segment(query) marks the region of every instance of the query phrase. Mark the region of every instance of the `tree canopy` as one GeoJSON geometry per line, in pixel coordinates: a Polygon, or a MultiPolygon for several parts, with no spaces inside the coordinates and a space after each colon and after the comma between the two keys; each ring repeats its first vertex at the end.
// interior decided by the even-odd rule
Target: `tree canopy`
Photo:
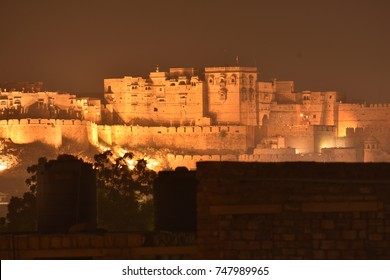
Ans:
{"type": "Polygon", "coordinates": [[[147,168],[147,162],[143,159],[135,161],[133,153],[127,153],[122,157],[114,159],[111,151],[107,151],[101,154],[95,155],[95,161],[94,166],[97,171],[97,186],[98,208],[98,223],[100,227],[114,231],[127,230],[151,230],[153,226],[152,183],[156,177],[156,172],[147,168]]]}

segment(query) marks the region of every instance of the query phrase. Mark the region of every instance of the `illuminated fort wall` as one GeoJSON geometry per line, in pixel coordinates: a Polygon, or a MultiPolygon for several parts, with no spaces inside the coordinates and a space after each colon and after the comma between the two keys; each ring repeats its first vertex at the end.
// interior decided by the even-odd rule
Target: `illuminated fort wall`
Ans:
{"type": "Polygon", "coordinates": [[[202,127],[196,126],[168,127],[161,127],[130,126],[116,125],[110,126],[98,125],[98,135],[100,140],[109,145],[116,145],[132,147],[141,146],[167,148],[183,150],[188,152],[192,150],[195,151],[218,151],[225,153],[234,151],[235,153],[244,152],[248,149],[255,146],[254,139],[254,131],[245,126],[206,126],[202,127]]]}
{"type": "Polygon", "coordinates": [[[78,148],[88,148],[90,144],[97,144],[97,126],[91,122],[76,120],[36,119],[23,119],[19,120],[0,120],[0,138],[10,139],[13,142],[17,144],[27,144],[35,142],[40,142],[51,146],[58,147],[62,145],[64,138],[69,139],[78,148]]]}
{"type": "Polygon", "coordinates": [[[339,104],[338,119],[338,136],[347,136],[347,128],[361,128],[361,133],[360,137],[364,139],[370,137],[375,137],[378,141],[381,149],[382,149],[389,153],[390,151],[390,104],[373,104],[369,105],[361,104],[342,104],[339,104]]]}

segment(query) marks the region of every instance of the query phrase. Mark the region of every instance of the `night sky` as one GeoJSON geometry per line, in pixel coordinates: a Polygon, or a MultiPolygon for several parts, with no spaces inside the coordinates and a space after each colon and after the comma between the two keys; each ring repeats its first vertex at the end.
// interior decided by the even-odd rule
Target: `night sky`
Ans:
{"type": "Polygon", "coordinates": [[[234,65],[237,54],[241,65],[258,65],[261,80],[266,81],[275,78],[282,80],[295,80],[296,90],[336,90],[346,95],[349,100],[358,100],[370,102],[390,102],[390,33],[390,2],[374,0],[368,1],[315,1],[311,0],[281,1],[242,0],[238,1],[175,1],[132,1],[108,0],[84,1],[0,0],[0,81],[43,81],[47,90],[57,90],[99,97],[103,97],[103,78],[120,77],[126,75],[145,76],[159,64],[162,71],[172,67],[196,67],[234,65]]]}

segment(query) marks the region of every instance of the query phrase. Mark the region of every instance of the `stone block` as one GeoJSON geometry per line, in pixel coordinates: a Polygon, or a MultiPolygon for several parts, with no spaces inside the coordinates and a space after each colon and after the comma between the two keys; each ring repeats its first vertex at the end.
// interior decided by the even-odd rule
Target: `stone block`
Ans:
{"type": "Polygon", "coordinates": [[[366,220],[360,219],[358,220],[353,220],[352,223],[352,227],[355,229],[365,229],[367,227],[367,223],[366,220]]]}
{"type": "Polygon", "coordinates": [[[46,235],[42,235],[41,237],[40,235],[40,249],[50,249],[51,243],[51,236],[46,235]]]}
{"type": "Polygon", "coordinates": [[[322,240],[320,244],[320,249],[325,250],[331,250],[335,249],[335,242],[330,240],[322,240]]]}
{"type": "Polygon", "coordinates": [[[68,248],[66,249],[76,247],[75,244],[76,246],[75,236],[73,236],[63,235],[61,239],[62,241],[62,247],[64,248],[68,248]]]}
{"type": "Polygon", "coordinates": [[[313,259],[325,259],[325,252],[322,250],[314,250],[312,253],[313,259]]]}
{"type": "Polygon", "coordinates": [[[237,250],[247,250],[248,248],[248,243],[244,241],[240,241],[236,240],[238,241],[232,241],[232,249],[237,250]]]}
{"type": "Polygon", "coordinates": [[[244,240],[254,240],[256,236],[256,232],[254,231],[249,231],[247,230],[242,232],[242,236],[244,240]]]}
{"type": "Polygon", "coordinates": [[[77,247],[80,248],[88,248],[90,245],[90,236],[86,235],[82,234],[84,235],[78,235],[77,238],[77,247]]]}
{"type": "Polygon", "coordinates": [[[59,236],[52,236],[50,242],[51,245],[49,246],[53,249],[58,249],[62,248],[62,238],[59,236]]]}
{"type": "Polygon", "coordinates": [[[100,248],[104,247],[104,237],[100,235],[96,235],[91,238],[91,246],[95,248],[100,248]]]}
{"type": "Polygon", "coordinates": [[[335,241],[335,248],[339,250],[345,250],[350,249],[350,241],[342,240],[339,240],[335,241]]]}
{"type": "Polygon", "coordinates": [[[34,250],[40,249],[39,248],[39,236],[32,235],[28,237],[28,248],[34,250]]]}
{"type": "Polygon", "coordinates": [[[345,239],[349,240],[353,240],[357,238],[357,231],[353,230],[347,230],[342,232],[342,238],[345,239]]]}
{"type": "Polygon", "coordinates": [[[326,251],[326,258],[332,260],[336,260],[340,258],[340,252],[335,250],[330,250],[332,251],[326,251]]]}
{"type": "MultiPolygon", "coordinates": [[[[259,250],[260,248],[260,242],[258,241],[250,241],[248,244],[248,250],[259,250]]],[[[263,248],[265,249],[264,246],[263,248]]]]}
{"type": "Polygon", "coordinates": [[[141,246],[143,245],[145,241],[145,237],[143,235],[139,234],[132,234],[128,235],[128,246],[133,247],[141,246]]]}
{"type": "Polygon", "coordinates": [[[383,240],[383,236],[382,234],[378,234],[374,233],[376,234],[370,234],[368,235],[368,239],[372,241],[379,241],[383,240]]]}
{"type": "Polygon", "coordinates": [[[266,250],[273,249],[274,247],[274,242],[272,241],[262,241],[261,244],[261,248],[266,249],[266,250]]]}
{"type": "Polygon", "coordinates": [[[332,220],[322,220],[321,223],[321,227],[324,229],[334,229],[335,225],[334,221],[332,220]]]}
{"type": "Polygon", "coordinates": [[[295,234],[282,234],[281,238],[283,239],[281,240],[291,241],[295,240],[296,237],[295,234]]]}
{"type": "Polygon", "coordinates": [[[124,248],[122,247],[127,247],[127,236],[123,234],[119,234],[121,235],[115,235],[114,238],[114,246],[117,247],[124,248]]]}
{"type": "Polygon", "coordinates": [[[28,249],[28,241],[27,236],[23,235],[19,236],[16,236],[15,239],[15,247],[21,250],[25,250],[28,249]]]}

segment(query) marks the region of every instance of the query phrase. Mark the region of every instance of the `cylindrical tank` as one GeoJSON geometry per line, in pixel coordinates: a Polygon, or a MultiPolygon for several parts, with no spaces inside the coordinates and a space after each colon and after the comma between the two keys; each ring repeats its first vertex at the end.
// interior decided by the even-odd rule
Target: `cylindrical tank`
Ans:
{"type": "Polygon", "coordinates": [[[155,220],[155,230],[178,231],[196,231],[196,191],[197,181],[195,175],[195,171],[188,171],[186,168],[180,167],[173,171],[165,171],[159,172],[158,176],[154,183],[154,198],[155,220]]]}
{"type": "Polygon", "coordinates": [[[96,225],[97,210],[96,209],[96,175],[92,165],[84,162],[72,156],[66,155],[62,155],[56,160],[47,161],[41,159],[38,166],[37,183],[38,232],[66,232],[74,225],[85,224],[90,228],[96,225]]]}

